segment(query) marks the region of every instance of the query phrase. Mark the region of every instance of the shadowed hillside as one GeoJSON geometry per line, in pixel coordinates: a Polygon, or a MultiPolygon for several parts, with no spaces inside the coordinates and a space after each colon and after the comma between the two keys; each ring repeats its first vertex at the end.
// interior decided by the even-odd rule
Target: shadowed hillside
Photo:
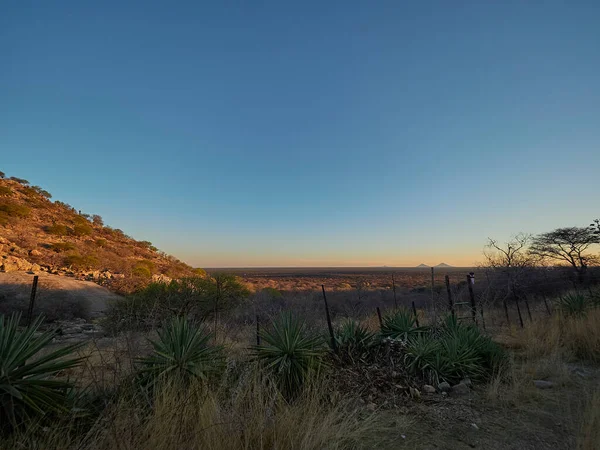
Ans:
{"type": "Polygon", "coordinates": [[[0,261],[0,272],[25,271],[44,272],[95,281],[119,292],[130,292],[146,284],[153,279],[166,279],[190,275],[195,272],[190,266],[159,250],[147,241],[138,241],[125,234],[122,230],[105,225],[100,216],[86,214],[63,202],[51,200],[51,194],[40,187],[30,186],[28,181],[13,177],[7,178],[0,172],[0,261]]]}

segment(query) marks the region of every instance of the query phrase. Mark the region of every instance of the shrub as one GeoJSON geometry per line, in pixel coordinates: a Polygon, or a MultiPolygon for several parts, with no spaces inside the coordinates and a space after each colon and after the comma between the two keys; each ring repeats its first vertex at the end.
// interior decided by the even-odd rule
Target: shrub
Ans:
{"type": "Polygon", "coordinates": [[[87,236],[92,234],[93,230],[93,229],[90,225],[86,224],[78,224],[74,226],[73,230],[73,234],[76,236],[87,236]]]}
{"type": "Polygon", "coordinates": [[[307,333],[305,323],[288,313],[282,313],[273,323],[271,328],[261,330],[260,337],[263,343],[253,347],[254,356],[273,377],[282,393],[289,398],[297,395],[310,377],[319,371],[323,364],[324,349],[322,337],[307,333]]]}
{"type": "Polygon", "coordinates": [[[0,186],[0,196],[8,196],[12,195],[13,191],[9,187],[5,186],[0,186]]]}
{"type": "Polygon", "coordinates": [[[158,330],[158,340],[152,341],[153,353],[146,357],[139,359],[141,377],[144,382],[152,384],[158,381],[170,383],[183,383],[187,386],[191,381],[198,380],[205,383],[212,377],[219,374],[224,367],[224,356],[222,347],[210,344],[211,335],[204,326],[192,322],[185,317],[176,317],[163,324],[162,328],[158,330]]]}
{"type": "Polygon", "coordinates": [[[96,245],[97,246],[102,248],[106,247],[107,243],[107,240],[103,238],[99,238],[94,241],[96,245]]]}
{"type": "Polygon", "coordinates": [[[62,242],[58,243],[53,243],[48,247],[58,253],[66,251],[74,250],[76,248],[74,244],[67,242],[62,242]]]}
{"type": "Polygon", "coordinates": [[[28,185],[29,183],[30,182],[26,180],[21,178],[15,177],[10,177],[9,179],[13,181],[15,181],[19,183],[24,185],[28,185]]]}
{"type": "Polygon", "coordinates": [[[71,212],[75,212],[75,208],[68,204],[67,203],[56,200],[54,203],[54,204],[64,208],[71,212]]]}
{"type": "Polygon", "coordinates": [[[145,288],[127,297],[123,300],[112,304],[107,312],[106,325],[114,331],[127,330],[147,330],[155,327],[174,316],[188,316],[198,319],[202,319],[208,316],[213,310],[207,296],[208,288],[208,281],[198,277],[173,280],[168,283],[157,282],[148,284],[145,288]]]}
{"type": "Polygon", "coordinates": [[[31,326],[22,331],[19,330],[20,314],[13,314],[10,318],[0,317],[0,427],[14,428],[25,419],[32,416],[44,416],[50,413],[66,413],[70,407],[69,391],[73,389],[73,385],[67,380],[54,378],[57,374],[80,364],[81,358],[68,358],[81,344],[69,345],[47,353],[39,355],[52,341],[55,335],[54,331],[39,332],[39,328],[43,320],[40,316],[31,326]]]}
{"type": "Polygon", "coordinates": [[[279,299],[283,297],[283,296],[280,291],[274,288],[270,287],[266,287],[261,290],[261,292],[266,296],[271,299],[279,299]]]}
{"type": "Polygon", "coordinates": [[[151,278],[152,276],[152,272],[147,267],[143,266],[137,266],[133,268],[132,273],[134,276],[138,276],[144,278],[151,278]]]}
{"type": "Polygon", "coordinates": [[[83,256],[78,254],[73,254],[65,257],[63,262],[66,266],[79,269],[85,269],[96,266],[100,263],[97,257],[93,255],[87,255],[83,256]]]}
{"type": "Polygon", "coordinates": [[[62,224],[56,224],[56,223],[49,226],[46,226],[44,229],[46,233],[59,236],[65,236],[68,234],[69,230],[67,226],[62,224]]]}
{"type": "Polygon", "coordinates": [[[31,211],[29,207],[5,200],[0,201],[0,214],[1,214],[7,217],[22,218],[28,217],[31,211]]]}
{"type": "Polygon", "coordinates": [[[49,192],[38,186],[33,186],[32,189],[39,194],[47,198],[47,199],[51,199],[52,197],[52,196],[49,192]]]}
{"type": "Polygon", "coordinates": [[[207,272],[203,269],[201,268],[194,268],[192,271],[192,273],[196,276],[201,277],[205,277],[207,276],[207,272]]]}
{"type": "Polygon", "coordinates": [[[1,171],[0,172],[0,178],[3,179],[5,178],[5,173],[1,171]]]}
{"type": "Polygon", "coordinates": [[[92,216],[92,220],[93,224],[100,227],[104,225],[103,218],[99,215],[95,215],[97,214],[93,215],[92,216]]]}

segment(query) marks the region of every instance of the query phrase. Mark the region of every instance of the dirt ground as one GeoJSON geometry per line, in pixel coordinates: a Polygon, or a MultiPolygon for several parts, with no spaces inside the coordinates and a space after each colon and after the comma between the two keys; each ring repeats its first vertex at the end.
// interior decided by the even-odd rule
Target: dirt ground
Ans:
{"type": "MultiPolygon", "coordinates": [[[[92,282],[76,280],[70,277],[53,275],[41,272],[39,276],[36,299],[36,305],[42,309],[46,305],[62,300],[85,303],[89,311],[90,317],[97,317],[102,315],[106,309],[109,301],[116,300],[122,298],[107,289],[92,282]]],[[[0,272],[0,298],[13,301],[27,302],[30,297],[32,283],[34,275],[26,272],[0,272]]]]}
{"type": "MultiPolygon", "coordinates": [[[[505,404],[500,400],[491,400],[486,393],[486,386],[476,387],[468,396],[455,398],[438,394],[423,394],[420,400],[411,400],[403,407],[388,410],[382,409],[379,413],[391,424],[399,424],[397,436],[391,436],[386,445],[378,448],[435,449],[459,450],[472,448],[502,450],[515,450],[576,449],[583,407],[600,380],[600,368],[575,368],[571,380],[547,390],[539,390],[532,386],[528,390],[526,400],[520,399],[517,403],[509,401],[505,404]]],[[[599,441],[594,448],[600,449],[599,441]]]]}

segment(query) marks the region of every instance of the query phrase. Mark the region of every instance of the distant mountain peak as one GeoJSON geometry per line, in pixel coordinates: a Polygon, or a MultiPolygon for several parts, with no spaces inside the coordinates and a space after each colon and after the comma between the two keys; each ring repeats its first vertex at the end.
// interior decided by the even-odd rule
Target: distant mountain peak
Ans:
{"type": "Polygon", "coordinates": [[[449,268],[453,267],[447,264],[442,262],[442,263],[439,264],[434,267],[443,268],[449,268]]]}
{"type": "Polygon", "coordinates": [[[417,268],[427,268],[431,267],[427,265],[422,263],[423,264],[418,265],[417,268]]]}

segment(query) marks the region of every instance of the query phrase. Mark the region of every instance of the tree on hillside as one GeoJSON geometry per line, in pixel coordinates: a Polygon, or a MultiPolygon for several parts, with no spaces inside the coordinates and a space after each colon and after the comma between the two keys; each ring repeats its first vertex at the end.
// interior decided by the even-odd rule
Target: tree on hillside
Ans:
{"type": "Polygon", "coordinates": [[[596,234],[591,228],[569,227],[557,229],[534,237],[529,251],[531,255],[534,255],[546,260],[567,263],[572,267],[577,275],[579,281],[582,282],[589,266],[598,262],[599,260],[597,256],[590,253],[589,248],[595,244],[600,243],[600,235],[596,234]]]}
{"type": "Polygon", "coordinates": [[[0,179],[6,178],[5,177],[5,173],[1,171],[0,172],[0,179]]]}
{"type": "Polygon", "coordinates": [[[94,224],[95,225],[99,226],[103,226],[104,224],[102,217],[99,215],[96,214],[92,215],[92,221],[94,224]]]}
{"type": "Polygon", "coordinates": [[[29,181],[21,178],[15,177],[10,177],[9,179],[13,181],[15,181],[24,185],[28,185],[29,183],[29,181]]]}

